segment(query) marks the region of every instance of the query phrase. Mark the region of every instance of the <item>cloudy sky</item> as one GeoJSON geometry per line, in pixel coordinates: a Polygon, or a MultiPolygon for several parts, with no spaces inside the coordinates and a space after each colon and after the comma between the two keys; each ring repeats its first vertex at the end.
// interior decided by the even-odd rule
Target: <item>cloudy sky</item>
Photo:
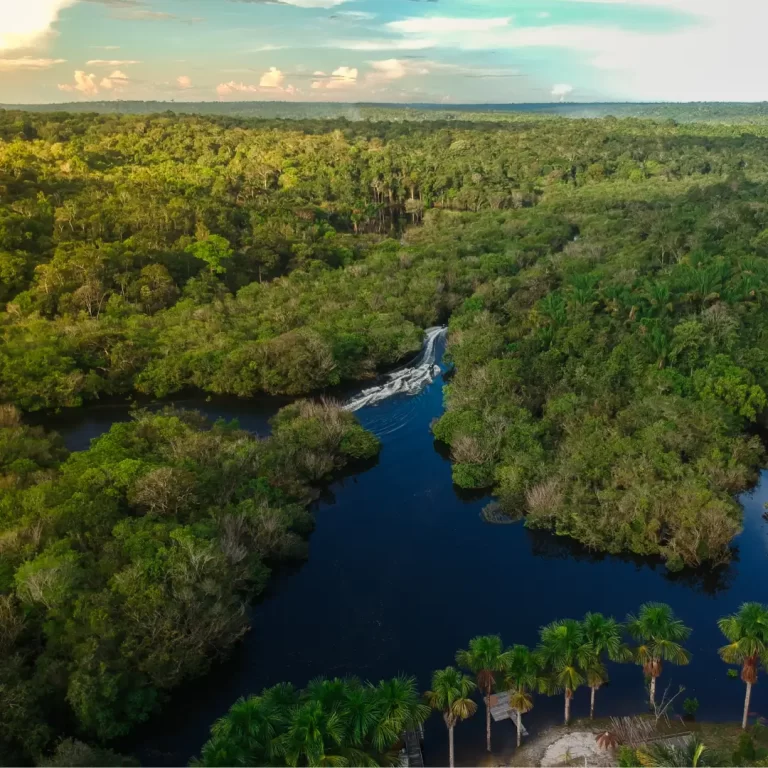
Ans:
{"type": "Polygon", "coordinates": [[[763,38],[768,24],[768,0],[0,0],[0,104],[115,99],[356,101],[457,103],[628,100],[768,100],[763,38]]]}

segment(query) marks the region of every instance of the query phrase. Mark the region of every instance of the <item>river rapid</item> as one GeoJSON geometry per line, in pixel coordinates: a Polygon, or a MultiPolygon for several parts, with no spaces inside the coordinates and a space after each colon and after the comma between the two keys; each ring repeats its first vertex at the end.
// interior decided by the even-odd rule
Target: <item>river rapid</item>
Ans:
{"type": "MultiPolygon", "coordinates": [[[[267,594],[252,609],[252,629],[228,660],[175,694],[159,717],[140,730],[124,750],[136,752],[145,764],[183,765],[199,752],[211,725],[236,699],[283,680],[302,686],[315,675],[355,675],[375,681],[403,672],[416,675],[422,689],[428,688],[431,670],[454,663],[455,652],[477,634],[500,633],[505,643],[536,644],[538,628],[556,618],[580,617],[587,611],[600,611],[621,618],[647,600],[667,601],[694,631],[688,645],[694,657],[688,667],[666,665],[658,689],[686,687],[683,697],[699,698],[699,719],[739,720],[745,690],[740,680],[729,678],[716,650],[724,642],[714,622],[749,599],[768,603],[768,524],[761,518],[768,495],[768,472],[763,472],[756,489],[743,495],[744,531],[734,542],[734,561],[721,569],[671,574],[656,560],[589,553],[569,540],[526,529],[523,524],[492,525],[479,515],[491,498],[461,494],[452,485],[449,459],[430,434],[430,423],[442,413],[442,368],[433,368],[417,387],[402,387],[399,395],[370,399],[355,410],[362,424],[382,438],[379,463],[363,473],[335,482],[315,506],[316,525],[306,563],[277,573],[267,594]]],[[[113,422],[130,418],[127,406],[94,406],[44,421],[46,426],[60,431],[71,449],[82,449],[113,422]]],[[[635,665],[611,665],[611,682],[597,693],[597,716],[628,714],[644,711],[643,672],[635,665]]],[[[241,427],[265,434],[269,418],[284,400],[178,399],[175,404],[199,409],[212,418],[238,418],[241,427]]],[[[484,714],[481,706],[476,716],[456,728],[457,764],[477,764],[484,756],[484,714]]],[[[532,735],[562,718],[562,697],[536,696],[534,710],[523,718],[532,735]]],[[[447,737],[441,717],[432,716],[426,728],[425,760],[434,765],[447,763],[447,737]]],[[[514,748],[515,728],[508,720],[493,726],[494,752],[500,756],[514,748]]],[[[579,689],[572,704],[574,718],[589,715],[589,690],[579,689]]],[[[755,687],[751,710],[768,714],[768,684],[755,687]]],[[[433,365],[441,366],[445,335],[435,336],[433,365]]]]}

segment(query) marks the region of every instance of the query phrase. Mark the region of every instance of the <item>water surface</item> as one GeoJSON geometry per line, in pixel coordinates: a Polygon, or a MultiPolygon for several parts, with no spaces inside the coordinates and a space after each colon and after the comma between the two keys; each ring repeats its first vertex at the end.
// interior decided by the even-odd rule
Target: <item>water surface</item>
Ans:
{"type": "MultiPolygon", "coordinates": [[[[184,764],[199,751],[211,724],[238,698],[285,679],[301,686],[316,675],[355,675],[375,681],[402,672],[416,675],[422,688],[428,688],[431,670],[453,663],[455,652],[477,634],[500,633],[505,643],[535,644],[539,627],[555,618],[578,617],[591,610],[622,617],[648,599],[668,602],[694,632],[688,645],[694,657],[689,667],[666,666],[658,688],[686,686],[685,696],[700,699],[699,719],[739,719],[743,698],[743,683],[729,677],[715,650],[724,642],[714,622],[747,600],[768,601],[768,538],[761,512],[768,497],[768,473],[763,473],[757,489],[743,496],[745,532],[735,541],[735,558],[728,567],[712,572],[671,574],[658,562],[641,558],[594,556],[566,539],[528,530],[520,524],[502,526],[485,523],[479,515],[488,498],[463,499],[452,487],[450,463],[434,444],[429,427],[442,411],[442,381],[438,379],[417,397],[397,397],[357,412],[362,424],[380,436],[384,444],[378,464],[367,472],[334,484],[318,507],[307,563],[278,574],[265,598],[252,609],[252,629],[229,661],[174,696],[164,713],[140,733],[134,745],[146,764],[184,764]]],[[[597,715],[629,714],[644,710],[642,671],[634,665],[611,665],[612,682],[598,692],[597,715]]],[[[243,427],[264,431],[270,404],[217,399],[182,402],[216,417],[237,417],[243,427]]],[[[484,716],[482,707],[474,718],[456,729],[457,763],[474,764],[484,756],[484,716]]],[[[562,718],[562,697],[538,697],[525,722],[532,734],[562,718]]],[[[433,716],[426,730],[425,758],[430,765],[447,763],[447,739],[441,717],[433,716]]],[[[86,419],[81,431],[59,425],[71,446],[82,442],[108,423],[85,408],[86,419]]],[[[500,754],[513,746],[516,732],[510,721],[494,725],[495,751],[500,754]]],[[[589,715],[589,691],[582,688],[573,700],[573,717],[589,715]]],[[[758,685],[753,695],[753,711],[768,714],[768,686],[758,685]]]]}

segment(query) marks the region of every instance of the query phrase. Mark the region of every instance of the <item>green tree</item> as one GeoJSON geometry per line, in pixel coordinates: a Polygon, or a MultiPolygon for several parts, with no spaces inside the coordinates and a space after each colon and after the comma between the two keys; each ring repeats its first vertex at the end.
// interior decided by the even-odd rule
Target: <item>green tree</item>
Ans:
{"type": "Polygon", "coordinates": [[[224,274],[227,268],[227,264],[234,254],[227,239],[218,235],[208,235],[207,237],[194,243],[187,247],[186,251],[195,257],[205,262],[208,266],[211,275],[218,274],[224,274]]]}
{"type": "Polygon", "coordinates": [[[587,683],[591,689],[590,712],[590,718],[594,719],[596,692],[608,679],[605,661],[623,662],[631,660],[631,651],[622,640],[623,627],[612,617],[606,617],[602,614],[589,612],[584,616],[583,623],[585,637],[592,647],[595,656],[594,663],[590,665],[587,674],[587,683]]]}
{"type": "Polygon", "coordinates": [[[662,674],[664,660],[679,665],[689,664],[690,654],[681,646],[690,636],[691,631],[680,619],[676,618],[670,606],[664,603],[650,602],[642,605],[637,616],[627,615],[627,629],[632,638],[639,642],[634,654],[636,662],[642,666],[645,676],[650,679],[649,694],[649,702],[652,708],[655,704],[656,679],[662,674]]]}
{"type": "Polygon", "coordinates": [[[575,690],[585,682],[587,671],[595,658],[594,650],[587,640],[583,625],[579,621],[572,619],[556,620],[540,630],[540,643],[536,650],[536,655],[545,673],[547,690],[551,693],[564,693],[564,721],[566,725],[570,723],[571,703],[575,690]]]}
{"type": "Polygon", "coordinates": [[[750,602],[742,605],[736,613],[722,618],[718,621],[718,627],[729,642],[718,650],[720,655],[727,664],[742,664],[741,679],[746,684],[746,689],[742,721],[742,729],[747,728],[752,686],[757,682],[759,665],[768,666],[768,608],[756,602],[750,602]]]}
{"type": "Polygon", "coordinates": [[[432,677],[432,688],[424,694],[431,708],[441,712],[449,733],[449,762],[450,768],[454,768],[454,728],[459,721],[467,719],[477,711],[477,705],[470,697],[476,686],[472,679],[450,666],[444,669],[435,671],[432,677]]]}
{"type": "Polygon", "coordinates": [[[379,752],[384,752],[392,747],[405,731],[418,729],[429,716],[430,710],[420,697],[415,678],[403,676],[399,676],[394,678],[380,681],[372,691],[375,703],[375,719],[371,733],[371,742],[379,752]]]}
{"type": "Polygon", "coordinates": [[[678,744],[659,742],[646,745],[638,749],[636,754],[640,765],[649,768],[697,768],[710,765],[721,765],[720,761],[709,762],[707,748],[700,740],[698,736],[694,736],[687,739],[682,745],[678,744]]]}
{"type": "Polygon", "coordinates": [[[517,746],[520,746],[522,738],[522,715],[530,711],[533,707],[533,692],[545,686],[545,681],[541,676],[539,665],[536,655],[527,647],[522,645],[514,645],[506,654],[503,682],[504,686],[509,692],[510,706],[516,710],[517,746]]]}
{"type": "Polygon", "coordinates": [[[468,649],[458,651],[456,655],[456,661],[459,666],[466,668],[475,674],[478,689],[482,692],[484,698],[486,713],[486,743],[487,751],[491,752],[491,710],[490,699],[497,681],[497,675],[505,669],[507,661],[501,639],[498,635],[477,636],[470,641],[468,649]]]}

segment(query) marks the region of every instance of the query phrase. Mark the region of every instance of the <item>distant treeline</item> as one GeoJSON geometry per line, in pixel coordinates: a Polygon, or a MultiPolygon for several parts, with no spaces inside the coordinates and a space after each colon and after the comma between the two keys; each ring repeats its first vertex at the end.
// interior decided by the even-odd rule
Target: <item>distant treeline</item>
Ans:
{"type": "Polygon", "coordinates": [[[226,102],[127,101],[108,100],[29,105],[0,105],[0,109],[47,113],[54,112],[145,115],[166,113],[229,116],[248,118],[301,120],[305,119],[392,120],[460,120],[467,121],[502,120],[509,115],[530,113],[575,118],[598,118],[612,116],[619,118],[639,118],[682,122],[763,123],[768,119],[768,102],[741,102],[631,103],[618,102],[586,103],[528,103],[447,105],[443,104],[394,104],[260,101],[226,102]]]}

